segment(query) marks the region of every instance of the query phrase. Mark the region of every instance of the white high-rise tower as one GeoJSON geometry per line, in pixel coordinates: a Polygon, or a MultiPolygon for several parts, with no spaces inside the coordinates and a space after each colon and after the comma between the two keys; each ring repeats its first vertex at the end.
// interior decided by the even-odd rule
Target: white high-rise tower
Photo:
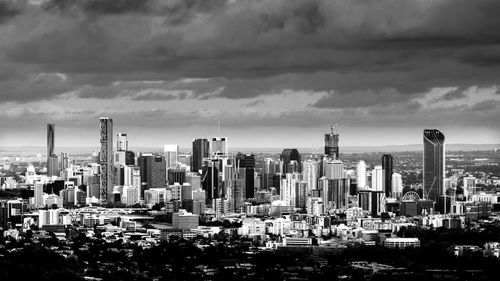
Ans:
{"type": "Polygon", "coordinates": [[[357,165],[357,169],[356,173],[357,179],[357,186],[358,190],[361,189],[365,188],[367,184],[366,183],[366,165],[364,161],[362,160],[360,160],[357,165]]]}

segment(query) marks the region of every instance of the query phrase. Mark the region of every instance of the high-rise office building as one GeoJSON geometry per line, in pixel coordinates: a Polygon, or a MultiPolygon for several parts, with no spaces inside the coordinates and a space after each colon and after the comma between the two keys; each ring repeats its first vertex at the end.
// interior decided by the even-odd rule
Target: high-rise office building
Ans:
{"type": "Polygon", "coordinates": [[[325,176],[329,179],[336,179],[345,178],[345,172],[343,162],[339,160],[334,159],[334,160],[326,158],[325,157],[324,168],[324,176],[325,176]]]}
{"type": "Polygon", "coordinates": [[[228,141],[226,137],[215,137],[211,139],[210,148],[210,155],[212,156],[223,157],[227,157],[228,155],[228,141]]]}
{"type": "Polygon", "coordinates": [[[424,197],[435,202],[439,202],[439,199],[444,193],[443,187],[444,183],[445,155],[445,146],[444,148],[445,137],[443,133],[436,129],[426,129],[423,133],[423,185],[424,197]]]}
{"type": "Polygon", "coordinates": [[[138,161],[140,169],[141,180],[143,184],[144,190],[155,188],[166,188],[167,183],[166,176],[166,168],[165,159],[163,155],[144,154],[139,156],[138,161]]]}
{"type": "Polygon", "coordinates": [[[316,190],[317,188],[317,181],[319,177],[319,163],[314,160],[310,159],[308,160],[303,162],[303,166],[302,175],[303,181],[307,184],[306,189],[306,195],[310,195],[311,194],[311,190],[316,190]]]}
{"type": "Polygon", "coordinates": [[[364,161],[362,160],[360,160],[357,165],[356,176],[357,182],[357,186],[358,190],[363,189],[367,186],[366,177],[366,165],[364,161]]]}
{"type": "Polygon", "coordinates": [[[276,174],[280,172],[280,162],[276,160],[274,160],[270,158],[266,158],[263,162],[263,174],[262,179],[263,177],[263,183],[262,188],[267,190],[272,187],[280,188],[279,187],[279,180],[277,185],[274,184],[274,180],[273,180],[276,174]]]}
{"type": "Polygon", "coordinates": [[[392,176],[392,189],[393,197],[398,197],[402,196],[403,185],[402,178],[401,174],[397,173],[394,172],[392,176]]]}
{"type": "Polygon", "coordinates": [[[117,136],[117,151],[127,151],[128,149],[128,143],[127,134],[125,133],[118,133],[117,136]]]}
{"type": "Polygon", "coordinates": [[[472,195],[476,194],[476,184],[477,180],[475,177],[471,176],[467,176],[463,178],[463,193],[464,197],[468,200],[472,195]]]}
{"type": "Polygon", "coordinates": [[[232,187],[229,191],[229,197],[234,202],[230,202],[230,208],[234,208],[233,212],[244,212],[245,205],[246,191],[247,178],[246,177],[246,168],[239,168],[234,171],[233,174],[232,187]]]}
{"type": "Polygon", "coordinates": [[[186,170],[184,167],[176,166],[171,168],[167,169],[167,179],[168,185],[172,185],[176,183],[180,184],[181,185],[185,183],[186,181],[186,170]]]}
{"type": "Polygon", "coordinates": [[[47,157],[54,155],[55,137],[55,124],[47,124],[47,157]]]}
{"type": "Polygon", "coordinates": [[[240,168],[240,173],[243,172],[245,173],[245,190],[244,194],[246,199],[250,198],[254,198],[255,194],[254,190],[255,184],[255,156],[252,154],[245,154],[239,153],[236,155],[237,169],[240,168]]]}
{"type": "Polygon", "coordinates": [[[332,126],[331,132],[326,134],[325,135],[325,155],[329,157],[334,159],[338,159],[339,157],[339,144],[338,146],[339,140],[339,134],[334,134],[333,128],[332,126]]]}
{"type": "Polygon", "coordinates": [[[216,165],[211,165],[209,166],[202,166],[202,172],[201,181],[203,190],[205,190],[206,194],[206,203],[210,205],[212,204],[212,200],[220,197],[221,192],[219,186],[219,173],[218,169],[216,165]]]}
{"type": "Polygon", "coordinates": [[[114,168],[113,149],[113,122],[111,118],[107,117],[100,117],[100,140],[101,148],[99,157],[101,168],[100,188],[101,202],[113,202],[114,197],[113,196],[114,177],[113,172],[114,168]]]}
{"type": "Polygon", "coordinates": [[[61,152],[60,163],[60,170],[63,171],[69,167],[69,160],[68,153],[61,152]]]}
{"type": "Polygon", "coordinates": [[[295,206],[296,202],[296,186],[300,181],[300,174],[298,173],[287,173],[283,179],[281,180],[280,193],[280,200],[285,202],[286,205],[291,206],[295,206]]]}
{"type": "Polygon", "coordinates": [[[378,191],[383,192],[385,189],[385,172],[382,167],[381,165],[376,165],[372,171],[372,191],[378,191]]]}
{"type": "Polygon", "coordinates": [[[204,161],[204,159],[209,157],[209,143],[207,139],[195,139],[194,141],[193,139],[192,156],[191,172],[196,172],[198,173],[202,168],[204,161]]]}
{"type": "Polygon", "coordinates": [[[140,195],[143,194],[142,186],[142,182],[141,178],[140,169],[139,167],[134,167],[132,170],[132,185],[133,187],[136,191],[137,200],[144,198],[140,195]]]}
{"type": "Polygon", "coordinates": [[[297,149],[284,149],[280,156],[280,160],[282,161],[282,171],[280,171],[284,174],[293,172],[290,170],[293,166],[289,165],[291,161],[295,160],[297,162],[298,166],[298,171],[295,171],[300,173],[302,170],[301,163],[301,156],[297,149]]]}
{"type": "Polygon", "coordinates": [[[46,162],[47,170],[47,176],[59,176],[59,167],[58,158],[55,154],[54,148],[55,144],[55,124],[47,124],[47,164],[46,162]]]}
{"type": "Polygon", "coordinates": [[[386,198],[392,197],[392,184],[393,164],[393,158],[391,154],[383,154],[382,159],[382,168],[384,171],[384,186],[385,190],[384,190],[386,198]]]}
{"type": "Polygon", "coordinates": [[[44,207],[43,200],[43,190],[44,184],[41,182],[35,182],[34,191],[34,205],[39,208],[44,207]]]}
{"type": "Polygon", "coordinates": [[[164,154],[167,168],[173,167],[174,166],[178,163],[179,147],[177,144],[165,144],[164,147],[164,154]]]}

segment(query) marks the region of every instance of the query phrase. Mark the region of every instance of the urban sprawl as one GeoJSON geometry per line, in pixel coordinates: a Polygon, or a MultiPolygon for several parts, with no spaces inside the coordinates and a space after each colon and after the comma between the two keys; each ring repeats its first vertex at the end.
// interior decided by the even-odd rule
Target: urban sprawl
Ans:
{"type": "Polygon", "coordinates": [[[500,151],[445,151],[445,134],[437,129],[424,129],[422,151],[382,153],[341,153],[338,134],[333,126],[324,136],[324,150],[319,153],[300,153],[297,148],[286,148],[280,153],[230,153],[228,138],[220,137],[193,139],[191,151],[181,151],[178,144],[165,144],[162,152],[140,152],[129,149],[127,133],[113,133],[113,120],[107,116],[99,119],[100,150],[85,155],[55,154],[56,124],[47,124],[47,155],[23,156],[0,152],[0,226],[3,232],[0,244],[0,279],[44,275],[40,280],[170,280],[230,280],[235,277],[250,280],[369,280],[420,280],[465,278],[488,280],[500,263],[500,151]],[[22,270],[13,265],[24,261],[31,264],[29,270],[22,270]]]}

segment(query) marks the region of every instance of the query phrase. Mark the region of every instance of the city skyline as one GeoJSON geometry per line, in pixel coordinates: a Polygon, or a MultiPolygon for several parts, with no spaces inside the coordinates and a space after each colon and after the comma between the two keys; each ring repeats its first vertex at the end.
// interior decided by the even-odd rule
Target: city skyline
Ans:
{"type": "Polygon", "coordinates": [[[75,146],[92,146],[96,144],[95,120],[102,116],[112,116],[119,124],[116,129],[128,133],[136,146],[159,146],[165,143],[188,143],[194,138],[217,136],[217,120],[233,146],[268,147],[321,145],[316,136],[337,122],[343,138],[341,145],[376,145],[413,144],[424,128],[438,128],[446,133],[452,143],[500,143],[499,124],[500,110],[498,49],[493,44],[499,40],[494,27],[500,25],[496,16],[500,6],[496,1],[481,0],[481,5],[464,1],[407,1],[400,3],[384,0],[376,4],[353,1],[197,1],[172,1],[150,0],[134,4],[126,0],[78,1],[25,0],[6,2],[0,9],[0,90],[1,94],[0,111],[0,146],[21,145],[43,145],[43,126],[48,123],[57,123],[59,144],[75,146]]]}
{"type": "Polygon", "coordinates": [[[495,280],[500,266],[500,121],[500,0],[46,0],[0,0],[0,275],[3,280],[326,280],[495,280]]]}

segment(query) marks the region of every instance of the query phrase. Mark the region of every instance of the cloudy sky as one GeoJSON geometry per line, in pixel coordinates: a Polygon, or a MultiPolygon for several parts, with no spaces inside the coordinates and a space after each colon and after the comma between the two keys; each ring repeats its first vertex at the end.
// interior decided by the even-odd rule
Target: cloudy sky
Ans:
{"type": "Polygon", "coordinates": [[[193,138],[217,136],[217,119],[233,147],[320,147],[331,124],[340,123],[341,145],[384,145],[421,143],[423,128],[438,128],[444,132],[449,143],[500,143],[500,1],[496,0],[307,0],[56,0],[0,0],[0,145],[45,145],[46,123],[56,123],[56,146],[97,146],[99,116],[113,117],[116,132],[127,132],[132,146],[160,146],[165,143],[176,143],[188,148],[193,138]]]}

